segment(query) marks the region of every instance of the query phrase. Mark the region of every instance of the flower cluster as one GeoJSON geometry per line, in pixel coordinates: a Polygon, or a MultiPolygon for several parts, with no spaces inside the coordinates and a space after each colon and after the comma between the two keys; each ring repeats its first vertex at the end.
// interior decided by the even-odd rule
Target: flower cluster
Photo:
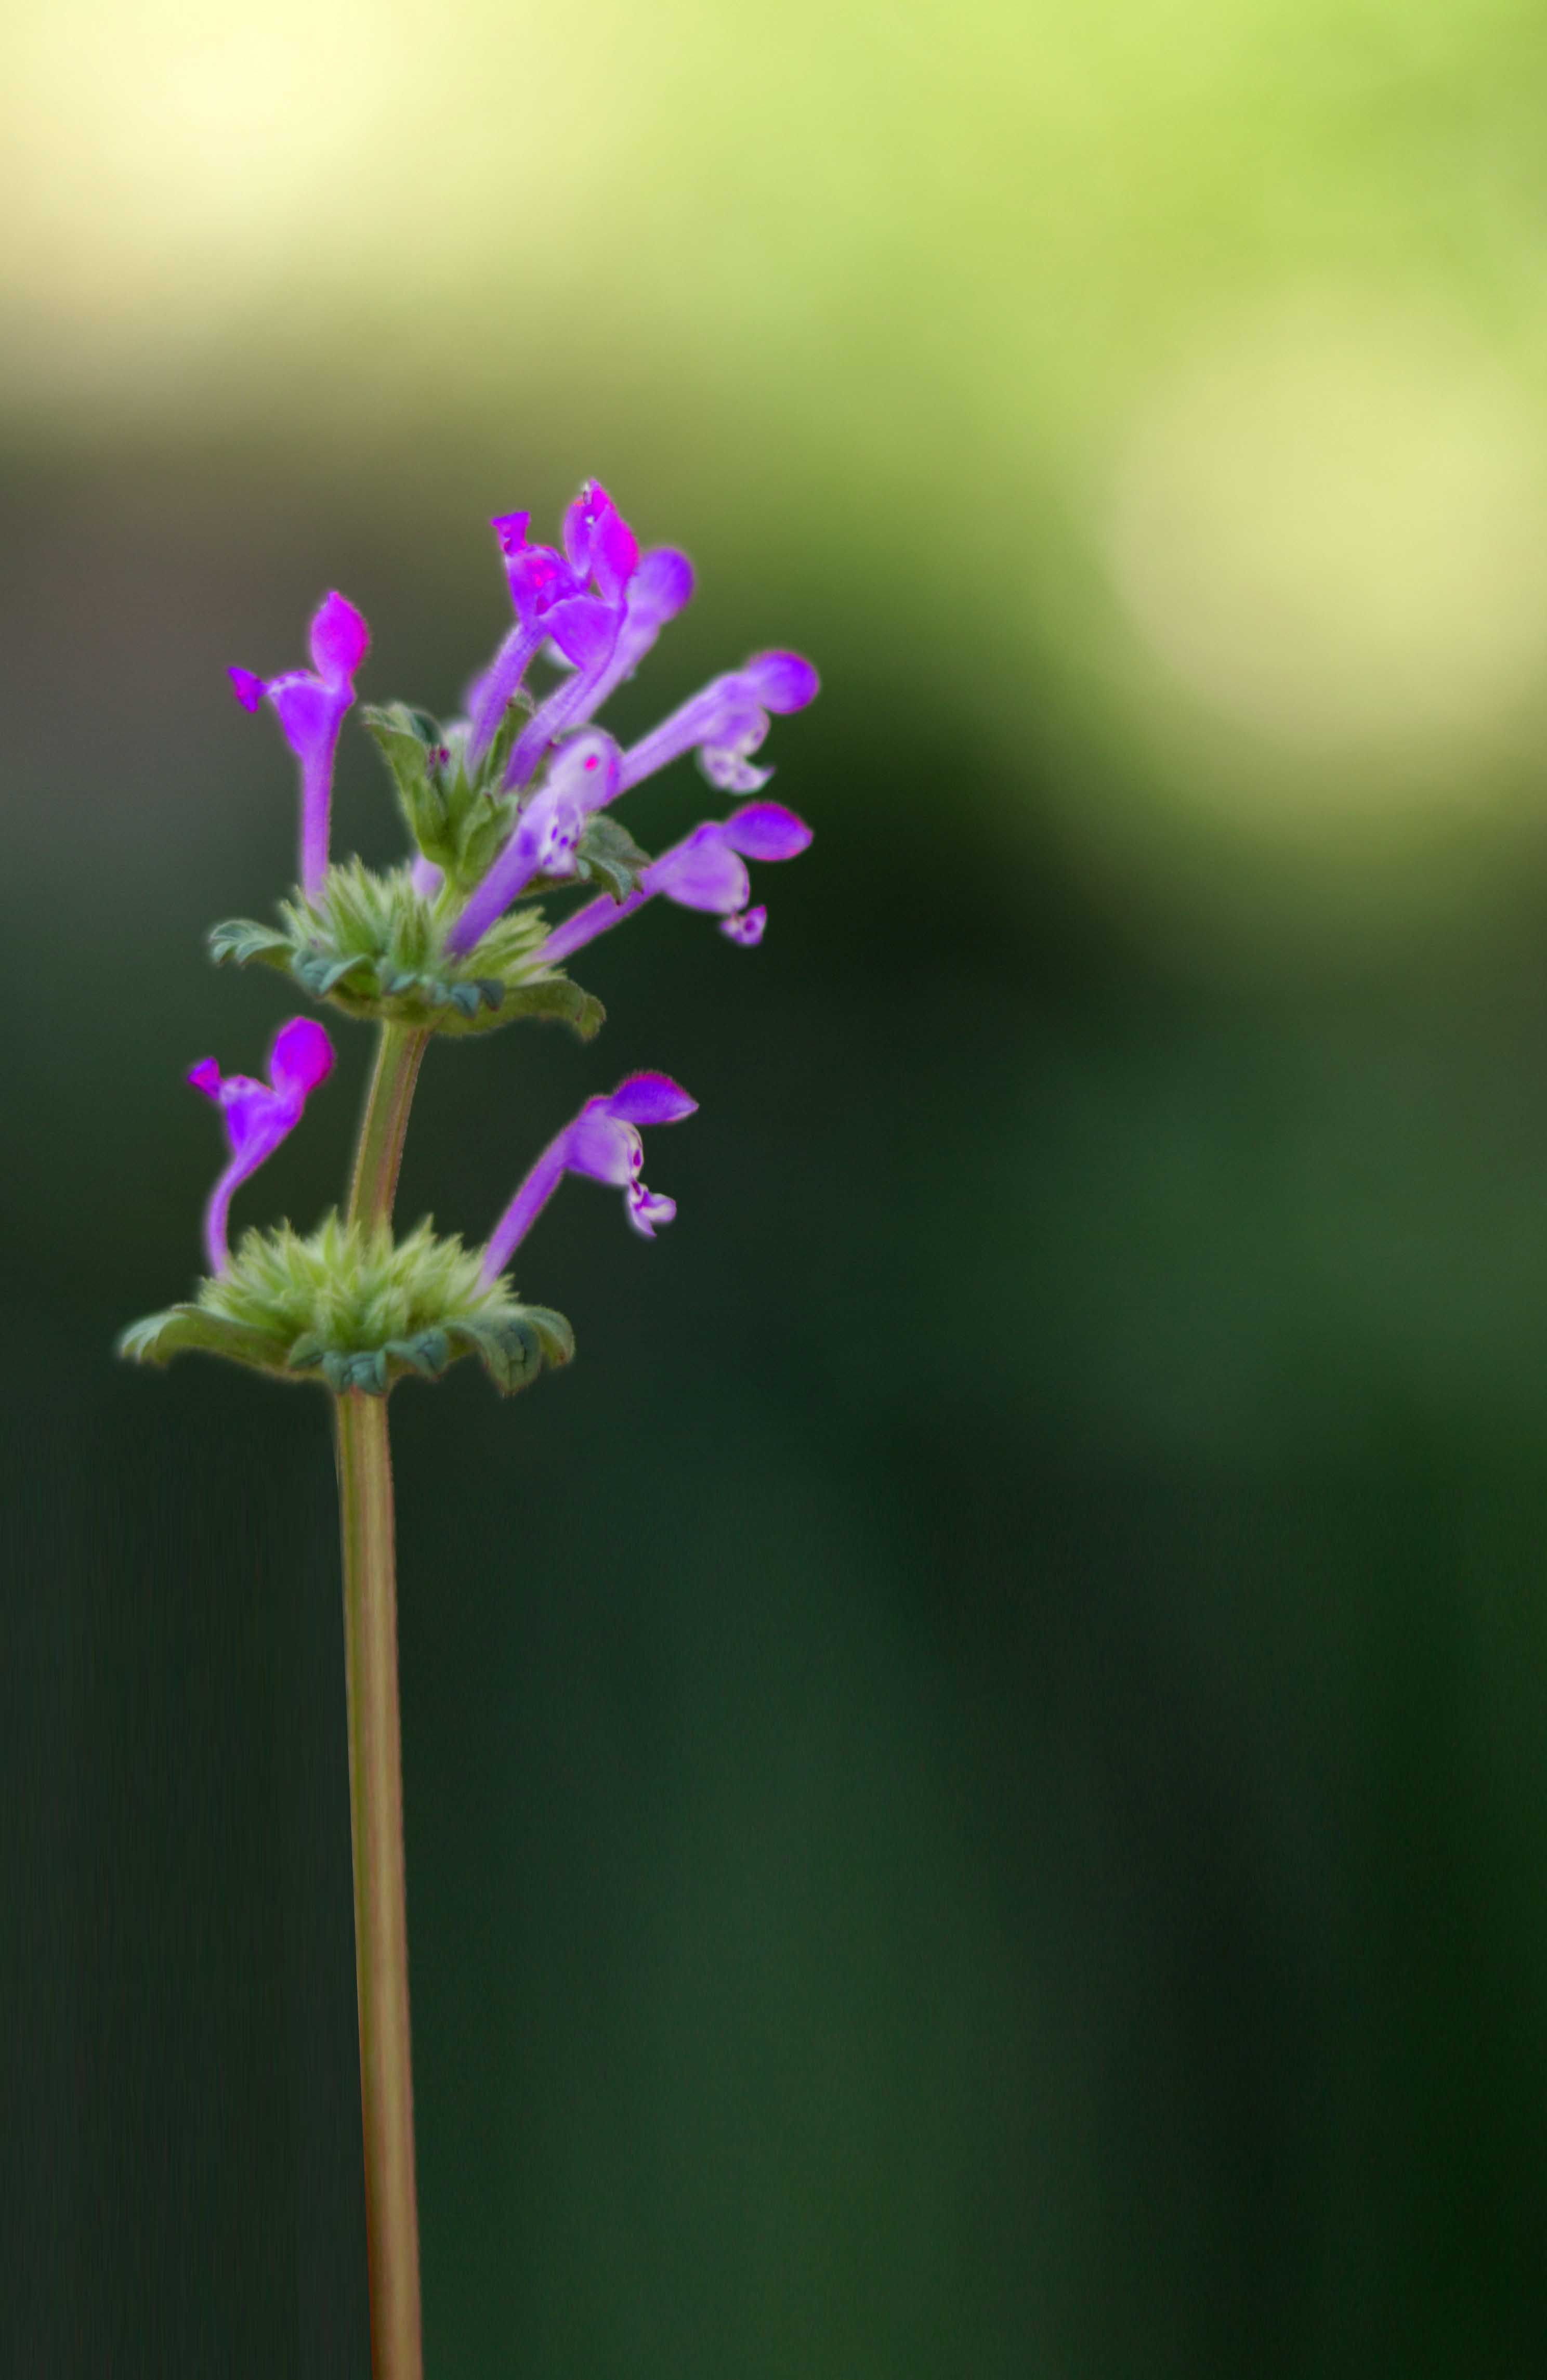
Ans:
{"type": "MultiPolygon", "coordinates": [[[[747,863],[791,859],[812,840],[797,814],[762,793],[772,771],[756,762],[774,716],[802,710],[818,691],[816,671],[795,652],[767,650],[717,677],[626,749],[594,721],[608,698],[635,670],[694,590],[691,563],[671,546],[643,550],[603,487],[588,481],[565,513],[558,546],[532,542],[526,512],[493,519],[514,621],[465,695],[464,715],[445,723],[400,704],[363,714],[390,770],[416,845],[407,868],[381,876],[330,861],[330,823],[335,753],[370,637],[362,614],[340,593],[328,594],[309,625],[310,667],[266,679],[234,667],[232,689],[248,711],[271,705],[300,771],[299,886],[277,929],[236,920],[211,938],[216,958],[275,965],[305,990],[404,1037],[442,1032],[479,1030],[519,1015],[562,1015],[587,1036],[601,1019],[599,1004],[567,981],[563,962],[656,896],[718,917],[723,934],[743,947],[762,940],[767,910],[754,902],[747,863]],[[689,752],[716,791],[747,797],[651,857],[611,813],[621,795],[689,752]],[[574,887],[591,893],[555,925],[528,902],[574,887]]],[[[220,1107],[230,1153],[205,1209],[208,1295],[200,1314],[246,1330],[272,1369],[283,1317],[309,1317],[284,1360],[325,1368],[328,1380],[382,1385],[393,1370],[378,1348],[334,1344],[313,1311],[322,1242],[284,1241],[310,1287],[275,1302],[279,1236],[250,1234],[233,1257],[227,1223],[233,1194],[292,1130],[334,1061],[321,1025],[296,1015],[275,1035],[266,1081],[221,1074],[213,1059],[201,1060],[187,1078],[220,1107]],[[244,1263],[254,1272],[244,1327],[244,1263]]],[[[643,1185],[641,1128],[683,1120],[696,1105],[668,1075],[639,1072],[586,1104],[536,1160],[477,1258],[477,1297],[502,1298],[505,1265],[567,1172],[621,1187],[628,1221],[647,1238],[675,1216],[675,1201],[643,1185]]],[[[135,1329],[130,1353],[151,1356],[211,1341],[186,1306],[135,1329]]],[[[388,1263],[350,1212],[352,1263],[388,1263]]],[[[406,1349],[437,1342],[422,1296],[401,1306],[417,1318],[406,1349]]],[[[455,1278],[462,1301],[476,1293],[442,1253],[436,1280],[455,1278]]],[[[565,1342],[562,1318],[547,1317],[549,1355],[565,1342]]],[[[351,1329],[369,1338],[366,1298],[351,1329]]],[[[420,1234],[407,1247],[449,1247],[420,1234]]]]}

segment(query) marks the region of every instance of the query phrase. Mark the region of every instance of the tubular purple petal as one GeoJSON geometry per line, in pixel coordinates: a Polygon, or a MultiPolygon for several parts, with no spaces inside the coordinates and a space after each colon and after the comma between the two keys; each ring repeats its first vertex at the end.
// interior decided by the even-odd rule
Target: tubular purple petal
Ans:
{"type": "Polygon", "coordinates": [[[308,1093],[330,1073],[334,1058],[329,1036],[314,1020],[297,1016],[281,1027],[271,1048],[269,1083],[239,1075],[223,1078],[213,1058],[203,1059],[188,1072],[187,1081],[219,1105],[232,1158],[213,1186],[204,1218],[205,1245],[212,1273],[222,1273],[228,1266],[227,1219],[232,1194],[284,1140],[299,1120],[308,1093]]]}
{"type": "Polygon", "coordinates": [[[585,828],[585,815],[578,800],[563,787],[546,786],[535,796],[446,934],[444,947],[452,956],[464,956],[536,874],[567,875],[573,872],[575,853],[585,828]]]}
{"type": "Polygon", "coordinates": [[[606,893],[581,906],[550,932],[535,955],[544,965],[554,966],[635,912],[649,897],[648,892],[636,891],[620,903],[606,893]]]}
{"type": "Polygon", "coordinates": [[[319,892],[327,868],[332,770],[340,725],[355,698],[352,674],[369,648],[369,630],[361,613],[336,590],[327,596],[310,623],[309,642],[316,671],[290,671],[265,682],[245,670],[227,671],[236,698],[251,711],[265,696],[273,707],[287,742],[299,762],[301,782],[300,882],[308,899],[319,892]]]}
{"type": "MultiPolygon", "coordinates": [[[[609,614],[606,628],[595,618],[587,618],[584,631],[585,648],[592,658],[580,662],[578,639],[571,645],[571,657],[578,660],[574,674],[554,690],[522,731],[513,748],[502,778],[502,790],[514,790],[528,783],[552,744],[568,730],[585,722],[596,706],[608,677],[621,626],[621,612],[609,614]]],[[[574,636],[574,620],[565,622],[574,636]]]]}
{"type": "Polygon", "coordinates": [[[496,1281],[563,1177],[569,1126],[545,1149],[526,1176],[489,1237],[482,1260],[481,1278],[487,1285],[496,1281]]]}
{"type": "Polygon", "coordinates": [[[757,688],[745,672],[725,674],[709,683],[624,754],[622,783],[626,789],[695,747],[704,748],[711,776],[717,767],[725,766],[730,772],[720,781],[735,785],[734,764],[760,745],[767,730],[767,713],[757,688]]]}
{"type": "Polygon", "coordinates": [[[469,690],[469,730],[465,755],[470,767],[477,764],[491,743],[508,707],[518,690],[526,668],[542,639],[543,630],[538,623],[518,620],[503,640],[488,669],[469,690]]]}
{"type": "Polygon", "coordinates": [[[675,1201],[648,1191],[640,1180],[643,1148],[638,1125],[677,1122],[695,1111],[697,1104],[670,1076],[645,1071],[624,1078],[612,1094],[592,1097],[542,1153],[497,1223],[484,1252],[481,1271],[486,1283],[496,1280],[567,1170],[623,1189],[628,1220],[647,1238],[676,1214],[675,1201]]]}

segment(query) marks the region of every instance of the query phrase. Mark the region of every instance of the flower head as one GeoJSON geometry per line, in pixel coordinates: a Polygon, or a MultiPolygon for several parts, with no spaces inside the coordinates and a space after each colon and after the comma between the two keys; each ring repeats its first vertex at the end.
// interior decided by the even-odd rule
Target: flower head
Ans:
{"type": "Polygon", "coordinates": [[[310,1018],[298,1015],[280,1027],[270,1050],[268,1082],[238,1075],[223,1078],[214,1058],[202,1059],[189,1071],[187,1080],[220,1106],[231,1153],[230,1161],[216,1182],[205,1210],[205,1243],[212,1272],[219,1275],[228,1268],[227,1215],[233,1193],[284,1140],[300,1119],[307,1097],[331,1072],[335,1055],[326,1029],[310,1018]]]}
{"type": "Polygon", "coordinates": [[[354,674],[369,648],[369,633],[362,614],[337,591],[328,593],[310,624],[309,643],[313,670],[291,672],[266,681],[242,667],[227,670],[234,692],[246,710],[255,711],[265,698],[272,704],[286,739],[299,762],[301,778],[300,882],[308,898],[319,891],[328,866],[330,809],[334,756],[342,720],[355,699],[354,674]]]}
{"type": "Polygon", "coordinates": [[[491,1232],[483,1259],[483,1279],[494,1281],[567,1171],[623,1189],[626,1219],[643,1236],[653,1237],[657,1229],[675,1218],[676,1205],[671,1197],[650,1192],[641,1180],[643,1148],[639,1127],[677,1122],[695,1112],[697,1103],[667,1075],[650,1071],[628,1075],[611,1094],[591,1098],[539,1157],[491,1232]]]}

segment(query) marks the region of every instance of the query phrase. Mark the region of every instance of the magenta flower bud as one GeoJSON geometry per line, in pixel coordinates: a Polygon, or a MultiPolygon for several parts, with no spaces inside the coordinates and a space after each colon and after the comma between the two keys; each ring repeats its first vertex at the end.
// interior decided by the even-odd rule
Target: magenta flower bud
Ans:
{"type": "Polygon", "coordinates": [[[665,622],[683,607],[692,591],[693,574],[686,557],[671,549],[657,549],[641,556],[635,538],[598,482],[587,482],[564,516],[563,540],[568,566],[575,581],[594,588],[589,610],[578,620],[566,605],[551,618],[550,631],[562,656],[574,664],[574,675],[554,690],[524,730],[513,750],[503,781],[507,790],[527,783],[558,737],[586,723],[649,649],[665,622]]]}
{"type": "Polygon", "coordinates": [[[369,630],[361,614],[336,590],[326,597],[311,622],[309,642],[313,672],[291,672],[265,682],[246,669],[232,668],[227,672],[236,698],[251,712],[267,698],[301,767],[300,884],[308,899],[320,891],[328,866],[330,813],[334,758],[341,723],[355,698],[354,675],[369,645],[369,630]]]}
{"type": "Polygon", "coordinates": [[[494,1283],[567,1171],[623,1189],[626,1218],[635,1229],[647,1238],[676,1215],[675,1201],[649,1191],[641,1180],[644,1149],[639,1127],[677,1122],[695,1111],[697,1103],[667,1075],[647,1071],[625,1078],[612,1094],[592,1098],[541,1154],[493,1229],[484,1254],[481,1275],[487,1283],[494,1283]]]}
{"type": "Polygon", "coordinates": [[[615,603],[638,565],[639,554],[636,540],[599,482],[587,481],[566,512],[562,531],[565,553],[578,581],[593,581],[603,599],[615,603]]]}
{"type": "Polygon", "coordinates": [[[333,1065],[333,1048],[324,1028],[309,1017],[296,1016],[281,1026],[271,1048],[267,1083],[242,1075],[222,1077],[215,1060],[207,1057],[190,1069],[187,1080],[220,1106],[232,1158],[212,1191],[204,1217],[205,1246],[212,1274],[228,1269],[227,1218],[232,1194],[285,1138],[300,1118],[308,1096],[327,1075],[333,1065]]]}
{"type": "MultiPolygon", "coordinates": [[[[751,891],[744,859],[777,861],[797,856],[812,842],[811,831],[796,814],[773,800],[748,802],[724,820],[706,821],[641,871],[638,890],[619,904],[605,895],[581,907],[550,932],[536,955],[546,965],[557,964],[623,919],[658,892],[681,905],[729,918],[744,910],[751,891]]],[[[731,937],[750,947],[762,938],[767,910],[746,913],[748,922],[731,937]]]]}

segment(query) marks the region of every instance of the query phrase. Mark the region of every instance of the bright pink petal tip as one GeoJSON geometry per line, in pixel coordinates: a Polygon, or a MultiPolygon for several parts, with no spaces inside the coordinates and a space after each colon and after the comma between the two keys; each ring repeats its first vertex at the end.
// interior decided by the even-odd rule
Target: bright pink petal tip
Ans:
{"type": "Polygon", "coordinates": [[[799,654],[776,650],[757,655],[747,662],[742,675],[755,689],[756,698],[770,710],[780,713],[792,712],[810,703],[819,690],[819,678],[813,665],[799,654]]]}
{"type": "Polygon", "coordinates": [[[227,668],[227,675],[236,698],[248,712],[256,712],[263,700],[266,690],[265,681],[251,672],[243,668],[233,666],[227,668]]]}
{"type": "Polygon", "coordinates": [[[526,545],[530,518],[529,510],[491,516],[490,525],[495,533],[502,553],[508,558],[526,545]]]}
{"type": "Polygon", "coordinates": [[[335,684],[350,680],[369,649],[369,631],[361,613],[339,592],[333,589],[326,596],[311,622],[309,639],[313,665],[323,679],[335,684]]]}

